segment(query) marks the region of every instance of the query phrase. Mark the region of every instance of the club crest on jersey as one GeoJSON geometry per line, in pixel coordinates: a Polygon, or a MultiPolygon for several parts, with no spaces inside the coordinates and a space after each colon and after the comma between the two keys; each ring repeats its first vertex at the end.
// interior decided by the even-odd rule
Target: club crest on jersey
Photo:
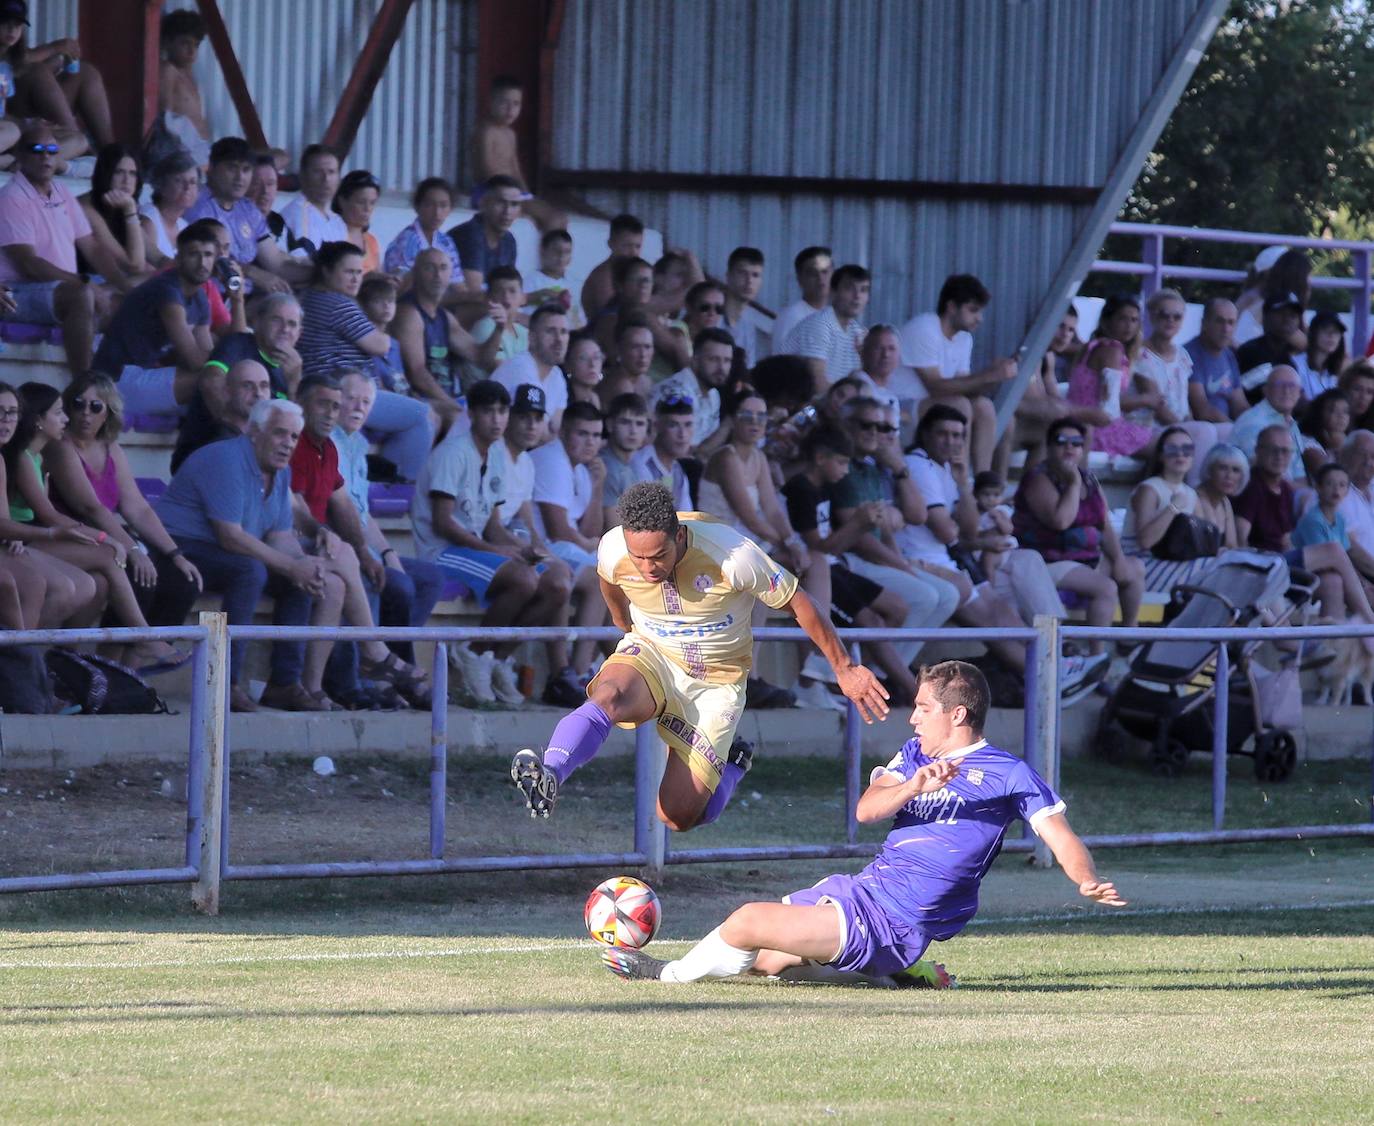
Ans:
{"type": "Polygon", "coordinates": [[[699,574],[693,581],[693,586],[695,590],[701,593],[705,593],[712,585],[711,580],[706,574],[699,574]]]}
{"type": "Polygon", "coordinates": [[[783,575],[781,571],[777,571],[769,576],[769,586],[770,592],[777,590],[783,579],[783,575]]]}
{"type": "Polygon", "coordinates": [[[978,785],[983,781],[984,775],[984,770],[977,768],[972,768],[967,771],[965,776],[971,784],[978,785]]]}

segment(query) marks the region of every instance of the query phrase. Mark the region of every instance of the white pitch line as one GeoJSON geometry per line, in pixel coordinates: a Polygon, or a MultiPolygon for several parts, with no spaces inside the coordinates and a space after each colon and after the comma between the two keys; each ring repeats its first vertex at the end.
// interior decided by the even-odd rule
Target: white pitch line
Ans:
{"type": "Polygon", "coordinates": [[[1318,903],[1295,904],[1273,903],[1254,905],[1219,905],[1114,909],[1085,907],[1077,911],[1054,914],[1050,913],[991,917],[971,920],[967,925],[971,927],[1046,922],[1063,922],[1087,919],[1107,919],[1191,915],[1195,914],[1214,915],[1266,912],[1331,910],[1374,907],[1374,898],[1318,903]]]}
{"type": "MultiPolygon", "coordinates": [[[[179,968],[268,963],[298,963],[328,961],[392,960],[554,952],[577,948],[595,949],[582,942],[571,939],[560,942],[539,944],[404,950],[316,952],[295,954],[268,954],[192,959],[161,959],[121,962],[0,961],[0,970],[44,969],[57,970],[119,970],[153,968],[179,968]]],[[[1239,914],[1261,912],[1333,910],[1374,907],[1374,898],[1314,904],[1215,905],[1211,906],[1138,908],[1112,911],[1087,909],[1071,912],[1001,916],[970,920],[969,927],[1126,918],[1239,914]]],[[[693,940],[659,940],[658,947],[689,945],[693,940]]]]}

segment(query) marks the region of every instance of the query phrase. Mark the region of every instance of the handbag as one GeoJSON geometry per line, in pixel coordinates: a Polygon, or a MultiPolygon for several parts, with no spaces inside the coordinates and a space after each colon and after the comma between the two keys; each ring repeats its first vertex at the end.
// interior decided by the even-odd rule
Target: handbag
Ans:
{"type": "Polygon", "coordinates": [[[1152,547],[1152,554],[1161,560],[1182,561],[1216,557],[1222,545],[1222,530],[1209,521],[1184,513],[1179,513],[1173,518],[1163,537],[1152,547]]]}

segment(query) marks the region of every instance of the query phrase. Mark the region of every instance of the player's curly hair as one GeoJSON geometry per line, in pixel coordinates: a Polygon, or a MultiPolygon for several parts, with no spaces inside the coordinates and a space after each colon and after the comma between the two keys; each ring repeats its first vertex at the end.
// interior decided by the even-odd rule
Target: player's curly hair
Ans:
{"type": "Polygon", "coordinates": [[[625,490],[620,499],[619,506],[623,527],[626,532],[662,532],[672,535],[676,534],[679,524],[673,495],[669,489],[659,482],[641,482],[625,490]]]}
{"type": "Polygon", "coordinates": [[[962,705],[967,711],[966,725],[981,735],[990,705],[990,689],[984,674],[974,665],[959,660],[951,660],[920,668],[919,685],[930,685],[935,699],[943,711],[948,712],[962,705]]]}

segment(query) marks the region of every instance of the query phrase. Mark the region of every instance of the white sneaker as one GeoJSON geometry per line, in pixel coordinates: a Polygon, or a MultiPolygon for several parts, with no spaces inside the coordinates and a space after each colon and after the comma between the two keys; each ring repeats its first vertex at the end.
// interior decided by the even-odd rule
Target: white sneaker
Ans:
{"type": "Polygon", "coordinates": [[[837,684],[837,677],[829,662],[822,655],[813,652],[807,656],[800,670],[800,676],[826,684],[837,684]]]}
{"type": "Polygon", "coordinates": [[[796,686],[792,691],[799,706],[821,710],[846,711],[848,706],[838,699],[820,682],[813,680],[809,684],[796,686]]]}
{"type": "Polygon", "coordinates": [[[478,655],[466,646],[459,646],[450,651],[451,663],[455,663],[463,681],[463,690],[477,703],[497,703],[492,684],[492,667],[495,658],[489,651],[478,655]]]}
{"type": "Polygon", "coordinates": [[[513,705],[523,704],[526,698],[519,690],[513,656],[502,659],[495,658],[493,654],[484,655],[492,657],[490,684],[498,702],[513,705]]]}

